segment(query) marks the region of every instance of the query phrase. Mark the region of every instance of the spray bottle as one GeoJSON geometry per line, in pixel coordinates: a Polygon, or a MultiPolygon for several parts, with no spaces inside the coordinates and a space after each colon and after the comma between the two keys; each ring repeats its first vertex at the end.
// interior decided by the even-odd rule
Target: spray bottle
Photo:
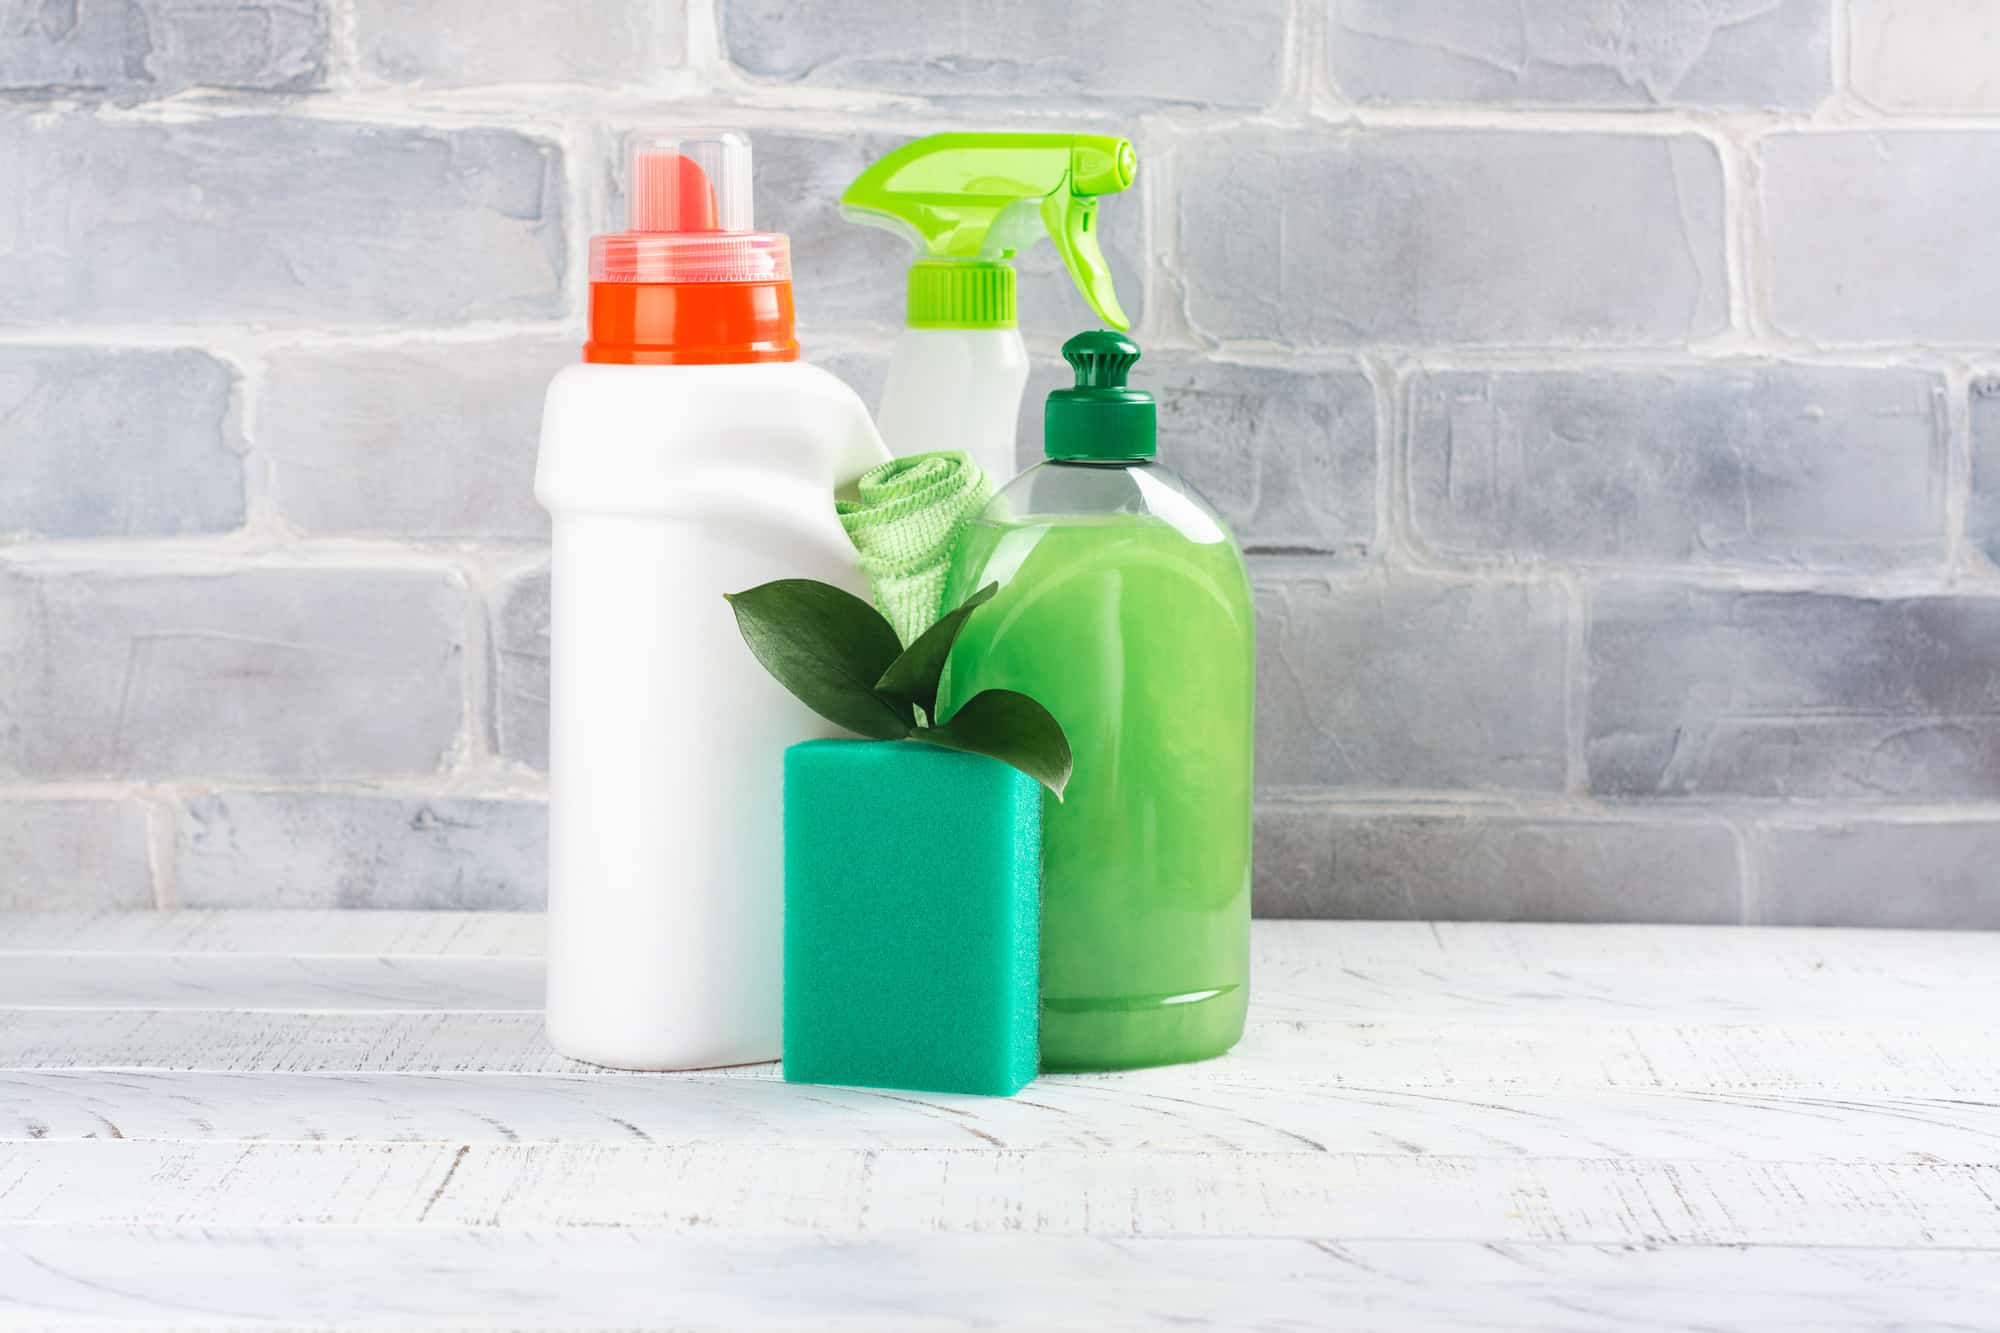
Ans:
{"type": "Polygon", "coordinates": [[[1039,133],[945,133],[911,142],[865,170],[841,195],[842,212],[851,220],[893,231],[915,242],[920,255],[909,271],[906,325],[894,350],[877,420],[883,439],[899,457],[936,450],[963,450],[997,482],[1015,473],[1015,435],[1029,365],[1016,321],[1016,275],[1011,261],[1046,231],[1080,291],[1107,326],[1129,328],[1098,242],[1098,200],[1133,184],[1137,156],[1130,141],[1110,136],[1039,133]]]}

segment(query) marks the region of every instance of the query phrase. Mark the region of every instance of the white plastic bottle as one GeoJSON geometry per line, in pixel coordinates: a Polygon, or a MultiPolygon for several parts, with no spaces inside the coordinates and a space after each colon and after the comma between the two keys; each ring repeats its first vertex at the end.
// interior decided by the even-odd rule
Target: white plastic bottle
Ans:
{"type": "Polygon", "coordinates": [[[1108,325],[1128,327],[1097,239],[1099,200],[1131,187],[1137,171],[1136,151],[1128,140],[1100,135],[1028,132],[954,132],[928,136],[899,147],[868,168],[842,192],[841,209],[852,220],[902,235],[916,245],[919,257],[909,270],[905,324],[893,350],[878,416],[882,436],[899,457],[943,449],[964,451],[999,485],[1016,473],[1016,426],[1029,367],[1017,322],[1015,258],[1044,234],[1049,235],[1079,290],[1108,325]]]}
{"type": "Polygon", "coordinates": [[[1017,420],[1029,370],[1025,347],[1016,326],[1001,328],[952,328],[905,327],[896,339],[881,399],[878,423],[883,438],[900,457],[942,448],[962,450],[997,484],[1015,475],[1017,420]]]}
{"type": "Polygon", "coordinates": [[[790,743],[832,731],[761,670],[741,639],[723,595],[781,577],[811,577],[868,592],[832,506],[835,488],[889,457],[857,396],[829,373],[796,361],[787,238],[751,230],[750,144],[735,132],[706,132],[643,141],[632,156],[628,232],[592,238],[591,332],[582,363],[557,374],[546,400],[535,493],[552,517],[550,832],[547,1028],[556,1049],[582,1061],[635,1069],[683,1069],[775,1060],[781,1055],[782,927],[782,752],[790,743]]]}

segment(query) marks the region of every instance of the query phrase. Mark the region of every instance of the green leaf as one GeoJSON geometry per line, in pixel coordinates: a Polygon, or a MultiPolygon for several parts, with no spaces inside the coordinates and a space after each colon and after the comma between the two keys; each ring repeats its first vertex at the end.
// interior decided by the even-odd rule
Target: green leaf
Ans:
{"type": "Polygon", "coordinates": [[[944,725],[915,731],[912,738],[957,750],[983,755],[1005,762],[1044,785],[1059,801],[1072,772],[1073,758],[1065,734],[1056,719],[1034,699],[1012,690],[984,690],[963,704],[944,725]]]}
{"type": "Polygon", "coordinates": [[[991,599],[998,592],[998,583],[991,583],[978,590],[959,607],[941,617],[894,660],[875,683],[877,692],[922,708],[927,718],[934,718],[940,678],[952,647],[973,611],[991,599]]]}
{"type": "Polygon", "coordinates": [[[915,720],[907,709],[877,695],[872,687],[900,652],[900,641],[890,624],[868,603],[837,587],[808,579],[784,579],[727,596],[746,644],[773,677],[823,718],[860,735],[877,739],[900,739],[911,733],[915,720]]]}

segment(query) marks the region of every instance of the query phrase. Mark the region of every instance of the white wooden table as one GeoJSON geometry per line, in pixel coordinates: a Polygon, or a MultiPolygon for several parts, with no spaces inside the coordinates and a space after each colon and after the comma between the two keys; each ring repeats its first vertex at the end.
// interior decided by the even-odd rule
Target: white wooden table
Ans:
{"type": "Polygon", "coordinates": [[[0,1327],[902,1328],[1750,1328],[2000,1327],[2000,935],[1628,927],[1258,923],[1250,1032],[1219,1062],[1118,1076],[1044,1078],[1010,1101],[784,1085],[770,1066],[685,1077],[598,1072],[552,1055],[539,1033],[541,920],[533,915],[190,913],[0,917],[0,1327]]]}

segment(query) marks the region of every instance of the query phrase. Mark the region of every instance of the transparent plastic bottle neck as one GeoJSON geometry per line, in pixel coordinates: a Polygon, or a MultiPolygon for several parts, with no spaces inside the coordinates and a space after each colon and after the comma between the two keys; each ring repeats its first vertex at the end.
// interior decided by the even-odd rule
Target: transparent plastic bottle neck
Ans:
{"type": "Polygon", "coordinates": [[[1087,461],[1049,460],[1030,468],[1000,490],[981,515],[983,522],[1024,525],[1066,522],[1114,522],[1121,518],[1161,521],[1194,543],[1205,544],[1230,540],[1225,523],[1207,501],[1174,471],[1152,460],[1087,461]]]}

